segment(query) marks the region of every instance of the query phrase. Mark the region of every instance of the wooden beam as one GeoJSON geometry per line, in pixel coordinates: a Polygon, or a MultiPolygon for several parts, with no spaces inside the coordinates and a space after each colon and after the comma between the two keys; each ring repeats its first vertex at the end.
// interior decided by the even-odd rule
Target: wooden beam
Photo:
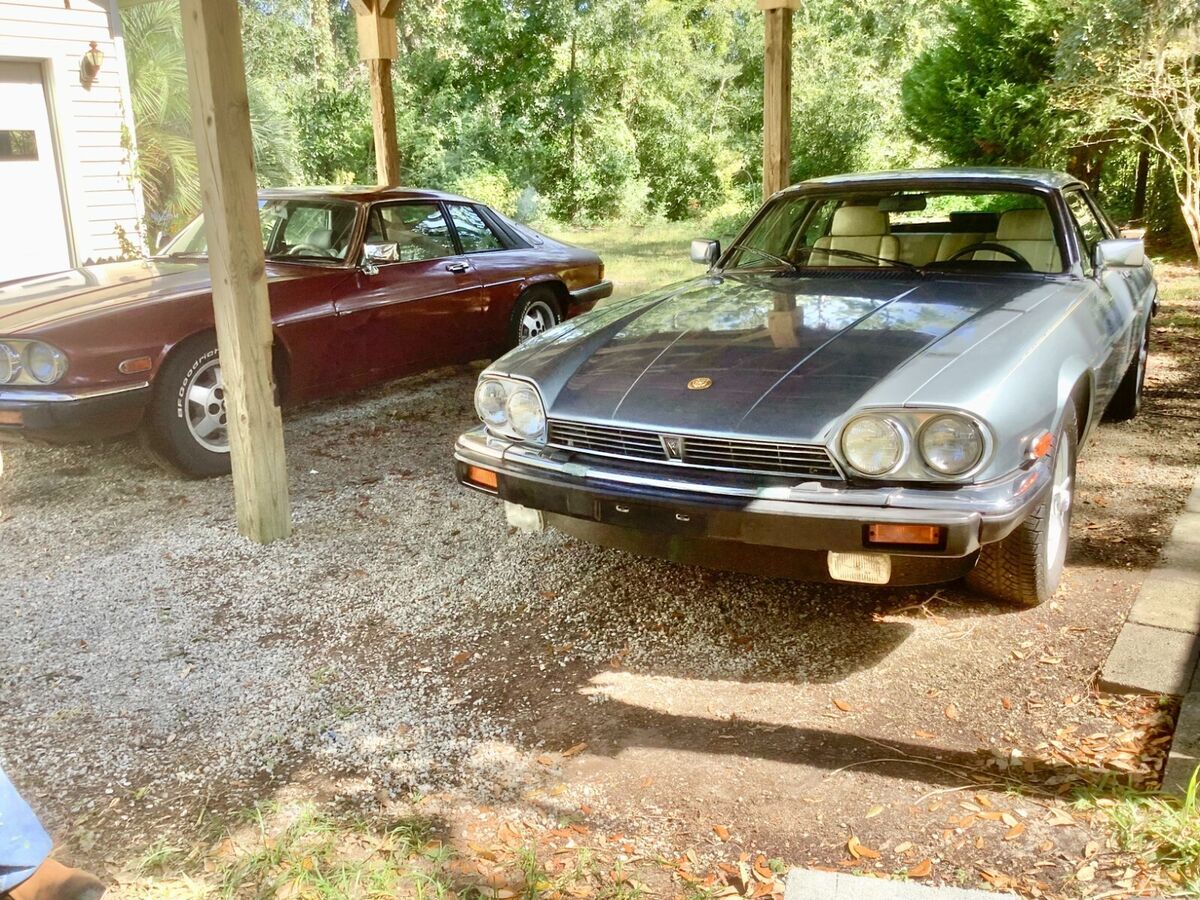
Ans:
{"type": "Polygon", "coordinates": [[[757,0],[765,18],[763,140],[763,196],[764,200],[790,183],[791,100],[792,60],[792,11],[797,8],[800,0],[757,0]]]}
{"type": "Polygon", "coordinates": [[[372,115],[378,183],[393,186],[399,184],[399,161],[394,102],[394,94],[391,77],[392,61],[398,54],[398,42],[394,15],[398,5],[385,0],[355,0],[356,17],[360,58],[367,62],[372,105],[372,115]]]}
{"type": "Polygon", "coordinates": [[[225,384],[234,486],[239,531],[250,539],[263,543],[289,535],[291,526],[282,426],[272,372],[273,343],[258,206],[238,0],[182,0],[183,36],[189,76],[193,126],[205,218],[213,302],[222,376],[225,384]]]}

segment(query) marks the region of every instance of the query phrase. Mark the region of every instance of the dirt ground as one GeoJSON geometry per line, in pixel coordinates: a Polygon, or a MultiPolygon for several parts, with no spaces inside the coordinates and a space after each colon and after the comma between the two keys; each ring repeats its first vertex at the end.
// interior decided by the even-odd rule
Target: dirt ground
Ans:
{"type": "Polygon", "coordinates": [[[132,441],[63,449],[4,447],[0,488],[0,591],[7,621],[0,633],[0,763],[42,813],[67,857],[133,881],[149,846],[209,841],[254,802],[309,800],[340,815],[397,818],[419,807],[435,814],[448,842],[509,826],[578,843],[617,841],[626,858],[666,873],[664,892],[696,884],[718,897],[742,865],[760,860],[1016,889],[1029,896],[1117,896],[1152,887],[1137,858],[1114,848],[1095,808],[1071,804],[1080,788],[1101,799],[1123,782],[1152,787],[1170,729],[1171,704],[1096,694],[1092,683],[1200,465],[1200,282],[1191,269],[1166,269],[1171,292],[1157,321],[1144,413],[1133,423],[1102,425],[1082,454],[1068,571],[1059,597],[1035,611],[1013,611],[951,587],[895,590],[807,584],[684,568],[580,544],[559,535],[510,532],[497,505],[454,484],[449,447],[470,421],[475,367],[441,370],[343,401],[299,409],[286,419],[296,536],[266,549],[242,542],[233,528],[229,481],[185,482],[158,471],[132,441]]]}

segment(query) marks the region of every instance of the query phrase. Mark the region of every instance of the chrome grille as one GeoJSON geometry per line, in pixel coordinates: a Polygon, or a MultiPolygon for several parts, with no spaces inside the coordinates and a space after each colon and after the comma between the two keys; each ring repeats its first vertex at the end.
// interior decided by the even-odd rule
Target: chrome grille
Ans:
{"type": "Polygon", "coordinates": [[[585,453],[724,470],[820,478],[840,478],[840,473],[823,446],[663,433],[598,424],[550,420],[548,424],[548,444],[553,447],[585,453]],[[678,456],[668,455],[667,442],[677,447],[678,456]]]}

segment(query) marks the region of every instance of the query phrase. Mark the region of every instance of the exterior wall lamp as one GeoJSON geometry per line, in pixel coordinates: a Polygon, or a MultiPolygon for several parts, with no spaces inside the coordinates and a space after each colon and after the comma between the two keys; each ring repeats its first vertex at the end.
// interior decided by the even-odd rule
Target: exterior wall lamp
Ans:
{"type": "Polygon", "coordinates": [[[96,81],[104,59],[104,53],[98,49],[96,41],[89,43],[90,49],[82,55],[80,62],[79,73],[80,84],[86,89],[90,89],[96,81]]]}

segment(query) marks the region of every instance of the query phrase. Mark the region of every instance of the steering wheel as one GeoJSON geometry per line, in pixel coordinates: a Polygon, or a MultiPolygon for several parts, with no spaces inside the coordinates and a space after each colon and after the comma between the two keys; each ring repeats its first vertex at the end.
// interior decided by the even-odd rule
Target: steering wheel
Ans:
{"type": "Polygon", "coordinates": [[[285,255],[290,256],[300,255],[302,251],[309,252],[332,258],[336,255],[331,250],[307,243],[301,242],[291,247],[287,250],[285,255]]]}
{"type": "Polygon", "coordinates": [[[1033,267],[1023,255],[1010,247],[996,242],[985,241],[971,244],[962,248],[947,258],[944,262],[953,262],[968,254],[980,251],[990,251],[1002,253],[1024,267],[1026,271],[1033,271],[1033,267]]]}

